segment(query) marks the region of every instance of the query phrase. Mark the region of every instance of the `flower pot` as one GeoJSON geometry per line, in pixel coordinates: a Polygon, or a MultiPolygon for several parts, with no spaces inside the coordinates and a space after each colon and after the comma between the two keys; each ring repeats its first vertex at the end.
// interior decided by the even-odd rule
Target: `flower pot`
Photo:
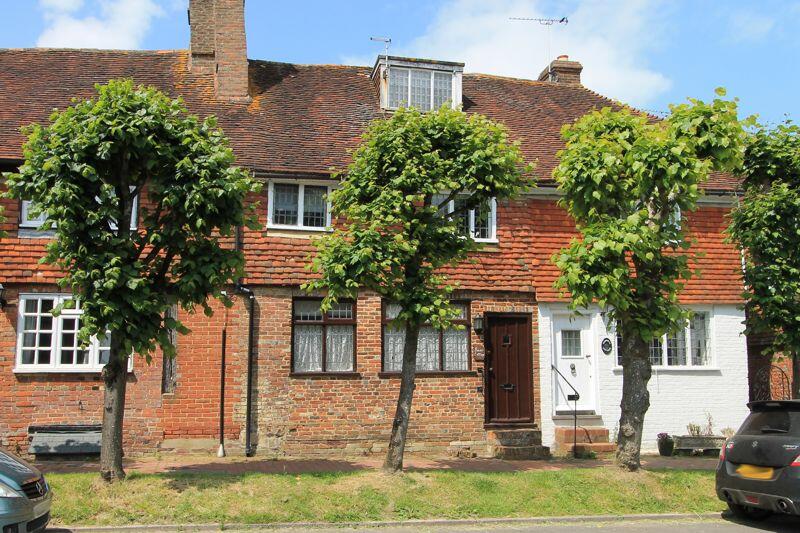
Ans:
{"type": "Polygon", "coordinates": [[[675,444],[674,440],[671,437],[666,439],[658,439],[658,448],[660,456],[672,456],[675,444]]]}
{"type": "Polygon", "coordinates": [[[675,448],[686,450],[719,450],[724,444],[726,439],[724,436],[708,435],[694,436],[696,435],[685,435],[683,436],[675,436],[675,448]]]}

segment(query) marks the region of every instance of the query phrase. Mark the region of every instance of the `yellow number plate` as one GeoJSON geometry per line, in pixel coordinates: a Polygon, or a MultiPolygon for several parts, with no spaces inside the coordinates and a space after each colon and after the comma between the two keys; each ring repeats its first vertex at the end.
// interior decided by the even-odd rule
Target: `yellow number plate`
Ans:
{"type": "Polygon", "coordinates": [[[773,477],[773,467],[765,467],[745,464],[741,464],[736,471],[740,476],[750,479],[754,479],[767,480],[773,477]]]}

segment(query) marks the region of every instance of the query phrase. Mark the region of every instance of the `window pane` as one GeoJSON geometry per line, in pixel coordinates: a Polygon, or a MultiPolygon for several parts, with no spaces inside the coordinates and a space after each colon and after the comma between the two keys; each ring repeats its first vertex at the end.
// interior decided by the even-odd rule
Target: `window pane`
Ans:
{"type": "Polygon", "coordinates": [[[660,337],[651,340],[650,347],[650,359],[651,365],[659,366],[663,365],[663,347],[662,343],[663,339],[660,337]]]}
{"type": "Polygon", "coordinates": [[[33,364],[34,362],[34,355],[36,353],[32,350],[23,350],[22,355],[22,364],[33,364]]]}
{"type": "Polygon", "coordinates": [[[458,233],[465,236],[470,236],[469,211],[464,209],[466,202],[466,198],[460,197],[462,198],[456,198],[454,202],[454,211],[461,210],[460,212],[454,215],[456,222],[458,233]]]}
{"type": "Polygon", "coordinates": [[[294,371],[299,372],[322,372],[322,350],[323,326],[311,325],[298,325],[294,327],[294,371]]]}
{"type": "Polygon", "coordinates": [[[54,307],[54,300],[52,299],[47,298],[41,300],[41,312],[43,313],[47,313],[51,311],[54,307]]]}
{"type": "Polygon", "coordinates": [[[77,353],[76,364],[85,365],[89,364],[88,350],[78,350],[77,353]]]}
{"type": "Polygon", "coordinates": [[[417,371],[435,371],[439,370],[439,331],[429,326],[423,326],[420,330],[419,334],[417,352],[417,363],[416,367],[417,371]]]}
{"type": "Polygon", "coordinates": [[[297,225],[298,221],[298,208],[299,186],[292,184],[274,184],[273,215],[273,223],[285,225],[297,225]]]}
{"type": "Polygon", "coordinates": [[[681,329],[676,334],[667,336],[667,365],[674,366],[686,365],[686,347],[685,330],[681,329]]]}
{"type": "Polygon", "coordinates": [[[561,348],[562,356],[567,357],[578,357],[582,355],[581,340],[581,330],[561,330],[561,338],[562,344],[561,348]]]}
{"type": "Polygon", "coordinates": [[[474,210],[474,225],[473,236],[477,239],[488,239],[492,237],[492,229],[491,224],[492,220],[491,213],[491,203],[487,202],[474,210]]]}
{"type": "Polygon", "coordinates": [[[622,367],[622,337],[620,333],[616,333],[615,339],[616,343],[616,351],[617,365],[622,367]]]}
{"type": "Polygon", "coordinates": [[[353,318],[353,304],[348,302],[338,302],[334,304],[327,314],[328,318],[333,319],[337,319],[344,320],[353,318]]]}
{"type": "Polygon", "coordinates": [[[73,364],[74,358],[74,350],[68,350],[62,349],[61,354],[60,363],[66,365],[73,364]]]}
{"type": "Polygon", "coordinates": [[[402,69],[389,69],[389,107],[402,107],[408,105],[408,79],[409,71],[402,69]]]}
{"type": "Polygon", "coordinates": [[[325,196],[327,193],[327,187],[321,186],[304,186],[304,202],[303,225],[309,227],[324,227],[326,223],[327,207],[325,196]]]}
{"type": "Polygon", "coordinates": [[[47,350],[39,350],[38,353],[38,358],[37,363],[40,364],[50,364],[51,353],[49,349],[47,350]]]}
{"type": "Polygon", "coordinates": [[[28,313],[36,313],[38,310],[38,306],[39,300],[35,299],[27,299],[25,302],[25,312],[28,313]]]}
{"type": "Polygon", "coordinates": [[[399,372],[402,368],[402,364],[405,329],[387,326],[384,326],[384,362],[383,367],[386,372],[399,372]]]}
{"type": "Polygon", "coordinates": [[[316,300],[296,300],[294,303],[294,316],[295,320],[308,321],[323,321],[323,315],[320,306],[320,301],[316,300]]]}
{"type": "Polygon", "coordinates": [[[434,109],[439,109],[444,103],[452,101],[452,74],[435,72],[434,75],[434,100],[433,105],[434,109]]]}
{"type": "Polygon", "coordinates": [[[443,335],[444,341],[444,370],[459,371],[464,370],[468,370],[468,352],[469,332],[466,328],[461,330],[456,330],[452,328],[444,331],[443,335]]]}
{"type": "Polygon", "coordinates": [[[451,304],[452,307],[458,311],[458,315],[456,317],[457,320],[466,320],[467,316],[467,305],[462,303],[458,303],[456,304],[451,304]]]}
{"type": "Polygon", "coordinates": [[[692,365],[703,366],[709,364],[707,340],[708,338],[708,317],[707,313],[695,313],[690,324],[690,334],[692,346],[691,348],[692,360],[692,365]]]}
{"type": "Polygon", "coordinates": [[[350,325],[333,325],[327,327],[326,350],[326,356],[327,370],[334,372],[353,371],[354,333],[354,326],[350,325]]]}
{"type": "Polygon", "coordinates": [[[391,320],[396,319],[402,309],[400,305],[393,303],[388,303],[385,308],[385,315],[386,319],[391,320]]]}
{"type": "Polygon", "coordinates": [[[415,107],[421,111],[427,111],[431,109],[431,73],[426,71],[411,70],[411,83],[410,106],[415,107]]]}

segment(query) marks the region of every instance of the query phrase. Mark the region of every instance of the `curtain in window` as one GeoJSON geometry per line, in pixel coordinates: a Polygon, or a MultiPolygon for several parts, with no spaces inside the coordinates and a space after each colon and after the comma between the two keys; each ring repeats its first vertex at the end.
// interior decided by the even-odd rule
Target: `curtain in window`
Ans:
{"type": "Polygon", "coordinates": [[[327,207],[325,197],[327,191],[327,187],[321,186],[315,186],[305,185],[304,190],[303,225],[309,227],[324,227],[326,223],[326,211],[327,207]]]}
{"type": "Polygon", "coordinates": [[[659,338],[652,339],[650,345],[650,359],[651,365],[659,366],[663,364],[663,352],[662,337],[657,337],[659,338]]]}
{"type": "Polygon", "coordinates": [[[353,353],[354,349],[353,336],[353,325],[330,325],[327,329],[326,347],[327,363],[327,371],[336,372],[353,371],[353,353]]]}
{"type": "Polygon", "coordinates": [[[692,361],[692,365],[701,366],[709,364],[707,341],[708,337],[707,330],[708,322],[706,313],[695,313],[690,323],[691,353],[692,361]]]}
{"type": "Polygon", "coordinates": [[[449,329],[444,331],[443,335],[444,347],[444,370],[451,371],[463,371],[468,370],[468,346],[469,332],[465,329],[459,330],[449,329]]]}
{"type": "MultiPolygon", "coordinates": [[[[384,326],[384,371],[389,372],[399,372],[402,368],[402,363],[404,344],[405,329],[389,326],[384,326]]],[[[387,315],[389,314],[387,308],[387,315]]]]}
{"type": "Polygon", "coordinates": [[[274,184],[273,213],[273,223],[277,224],[292,225],[297,225],[298,221],[298,208],[299,186],[292,184],[274,184]]]}
{"type": "Polygon", "coordinates": [[[296,325],[294,328],[294,372],[322,372],[322,354],[323,326],[311,325],[296,325]]]}
{"type": "Polygon", "coordinates": [[[422,326],[419,333],[417,352],[417,363],[416,367],[417,371],[435,371],[439,370],[439,332],[430,326],[422,326]]]}
{"type": "Polygon", "coordinates": [[[470,236],[470,231],[469,210],[463,210],[463,208],[466,203],[466,199],[462,197],[460,198],[457,197],[454,201],[454,210],[462,209],[460,212],[455,215],[456,222],[459,234],[466,236],[470,236]]]}
{"type": "Polygon", "coordinates": [[[477,239],[487,239],[491,238],[492,229],[491,226],[491,206],[489,202],[486,202],[474,210],[474,227],[473,236],[477,239]]]}
{"type": "Polygon", "coordinates": [[[401,107],[408,105],[409,100],[408,95],[408,81],[409,71],[404,69],[395,69],[393,68],[389,70],[389,106],[394,108],[401,107]]]}

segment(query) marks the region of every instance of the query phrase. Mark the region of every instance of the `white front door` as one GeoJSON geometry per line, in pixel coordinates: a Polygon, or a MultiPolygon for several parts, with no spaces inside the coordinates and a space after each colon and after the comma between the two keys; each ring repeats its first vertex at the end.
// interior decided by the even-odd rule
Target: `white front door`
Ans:
{"type": "Polygon", "coordinates": [[[594,346],[590,318],[585,316],[555,315],[553,325],[555,365],[559,372],[553,372],[554,402],[558,414],[571,413],[576,406],[573,396],[576,390],[579,396],[576,409],[583,414],[595,414],[595,361],[594,346]]]}

